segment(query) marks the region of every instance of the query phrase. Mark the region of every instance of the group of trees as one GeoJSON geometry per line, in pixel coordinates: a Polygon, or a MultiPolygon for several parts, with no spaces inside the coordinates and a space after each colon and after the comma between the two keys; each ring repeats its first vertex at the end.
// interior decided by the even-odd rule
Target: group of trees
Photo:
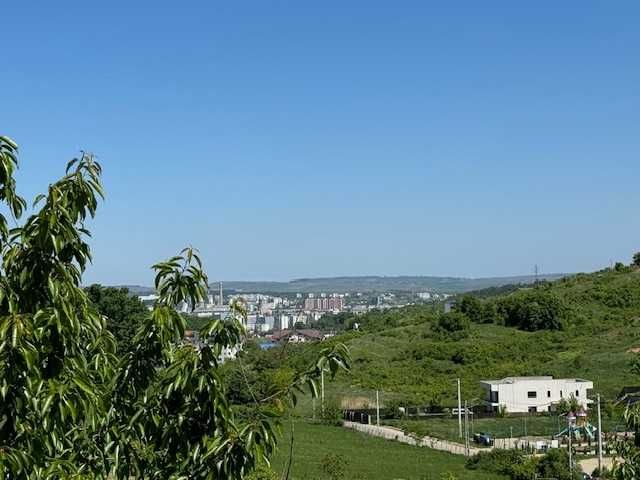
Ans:
{"type": "MultiPolygon", "coordinates": [[[[251,416],[239,416],[227,397],[218,359],[222,351],[243,341],[244,333],[240,319],[245,313],[240,303],[232,306],[233,317],[227,321],[212,319],[199,331],[206,344],[199,350],[183,342],[185,321],[174,309],[183,300],[194,304],[205,298],[208,280],[196,251],[190,249],[154,266],[156,291],[159,297],[152,311],[145,314],[123,297],[121,292],[94,288],[87,291],[80,287],[83,271],[91,258],[86,221],[95,215],[102,194],[101,168],[91,155],[84,154],[68,163],[64,177],[50,185],[46,194],[36,197],[32,214],[12,229],[5,215],[0,212],[0,246],[2,261],[0,268],[0,478],[15,479],[187,479],[239,479],[268,459],[276,446],[279,419],[298,392],[307,387],[316,394],[316,380],[324,369],[333,374],[347,366],[348,352],[341,344],[320,352],[316,360],[267,398],[255,398],[251,416]],[[122,307],[138,319],[134,332],[118,325],[117,311],[122,307]]],[[[14,174],[18,164],[16,143],[0,136],[0,201],[18,223],[27,204],[17,193],[14,174]]]]}
{"type": "Polygon", "coordinates": [[[437,320],[434,322],[433,329],[436,333],[446,338],[458,340],[467,336],[470,328],[470,323],[469,319],[465,314],[458,312],[449,312],[438,315],[437,320]]]}
{"type": "Polygon", "coordinates": [[[473,323],[494,323],[502,325],[516,327],[522,330],[532,331],[541,330],[560,330],[564,328],[568,318],[569,309],[561,299],[553,293],[544,288],[534,288],[529,290],[523,290],[513,294],[495,299],[481,300],[473,296],[468,295],[463,297],[457,306],[457,310],[466,315],[473,323]]]}

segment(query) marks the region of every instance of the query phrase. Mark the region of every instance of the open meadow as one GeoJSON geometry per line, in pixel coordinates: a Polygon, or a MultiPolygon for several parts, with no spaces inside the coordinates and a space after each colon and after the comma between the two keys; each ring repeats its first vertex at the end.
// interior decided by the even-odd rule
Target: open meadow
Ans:
{"type": "MultiPolygon", "coordinates": [[[[329,478],[322,468],[323,459],[330,455],[342,455],[346,460],[345,479],[380,480],[439,480],[443,478],[455,478],[459,480],[500,480],[506,477],[490,474],[486,472],[466,470],[464,457],[436,451],[425,448],[415,447],[372,437],[339,427],[296,421],[294,425],[294,444],[290,480],[319,480],[329,478]],[[446,477],[449,472],[454,477],[446,477]]],[[[285,470],[289,457],[290,425],[286,424],[284,433],[273,461],[274,470],[280,474],[285,470]]]]}

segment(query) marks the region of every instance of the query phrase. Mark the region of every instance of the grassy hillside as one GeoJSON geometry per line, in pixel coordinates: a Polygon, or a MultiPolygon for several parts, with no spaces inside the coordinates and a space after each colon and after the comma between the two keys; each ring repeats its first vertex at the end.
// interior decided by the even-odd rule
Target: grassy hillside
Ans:
{"type": "MultiPolygon", "coordinates": [[[[292,480],[311,480],[328,478],[322,469],[322,461],[329,455],[342,455],[346,460],[346,474],[344,478],[368,480],[441,480],[443,474],[453,473],[458,480],[498,480],[504,478],[481,471],[466,470],[464,466],[464,457],[375,438],[339,427],[311,424],[300,421],[295,423],[292,471],[292,480]]],[[[274,468],[279,474],[285,469],[289,458],[289,428],[288,425],[273,462],[274,468]]]]}
{"type": "MultiPolygon", "coordinates": [[[[455,393],[454,379],[461,377],[464,397],[471,399],[482,396],[478,380],[518,375],[548,375],[586,378],[594,382],[595,390],[609,399],[613,399],[623,385],[640,383],[630,371],[630,362],[636,355],[629,350],[640,346],[640,274],[637,270],[620,272],[609,271],[569,277],[533,288],[526,288],[506,295],[492,296],[479,300],[481,307],[491,312],[503,310],[515,302],[523,303],[525,314],[533,317],[533,324],[517,324],[520,328],[491,323],[472,323],[463,331],[442,332],[437,315],[424,307],[412,307],[397,311],[371,314],[360,318],[364,331],[347,333],[335,339],[346,343],[353,354],[353,370],[349,376],[342,376],[334,387],[336,395],[351,396],[353,388],[370,392],[367,397],[373,400],[372,390],[383,389],[385,399],[400,398],[415,404],[453,405],[455,393]],[[530,327],[534,329],[547,324],[555,326],[553,330],[524,331],[530,327]],[[538,296],[552,299],[551,306],[541,305],[538,296]],[[560,312],[550,322],[548,309],[560,312]]],[[[504,322],[504,316],[492,314],[496,323],[504,322]]]]}

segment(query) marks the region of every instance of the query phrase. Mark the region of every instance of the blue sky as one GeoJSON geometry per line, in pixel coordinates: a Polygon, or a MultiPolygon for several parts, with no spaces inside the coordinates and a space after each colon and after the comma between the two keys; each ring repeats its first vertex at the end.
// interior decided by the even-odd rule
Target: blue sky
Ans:
{"type": "Polygon", "coordinates": [[[3,6],[0,130],[21,144],[20,191],[30,198],[63,172],[65,162],[83,148],[97,153],[103,165],[107,198],[92,225],[95,262],[86,274],[86,282],[151,284],[150,265],[191,243],[202,251],[211,279],[287,279],[299,277],[370,274],[414,274],[488,276],[531,273],[536,263],[546,272],[588,271],[631,256],[640,246],[640,56],[640,3],[633,1],[448,2],[408,1],[343,1],[131,2],[13,2],[3,6]]]}

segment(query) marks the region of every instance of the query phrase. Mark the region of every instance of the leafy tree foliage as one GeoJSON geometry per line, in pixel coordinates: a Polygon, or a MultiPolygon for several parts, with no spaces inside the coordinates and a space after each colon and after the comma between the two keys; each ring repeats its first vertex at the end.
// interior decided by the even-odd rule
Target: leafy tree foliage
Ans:
{"type": "MultiPolygon", "coordinates": [[[[2,252],[0,280],[0,478],[15,479],[192,479],[239,479],[269,458],[275,447],[279,416],[306,385],[317,394],[316,380],[324,369],[333,375],[347,366],[348,351],[340,344],[321,352],[317,361],[272,396],[254,401],[254,415],[240,419],[226,396],[218,362],[223,350],[242,342],[244,332],[240,319],[245,313],[242,304],[234,304],[230,321],[211,320],[199,331],[206,344],[199,350],[183,342],[185,322],[174,307],[185,300],[193,304],[205,297],[208,281],[196,252],[190,248],[164,262],[155,265],[155,287],[160,299],[134,335],[131,350],[117,358],[116,341],[106,321],[81,287],[81,276],[91,257],[85,220],[94,216],[103,190],[100,182],[101,166],[87,153],[67,164],[66,174],[34,202],[36,209],[20,226],[9,230],[6,218],[0,215],[0,248],[2,252]]],[[[15,192],[14,172],[17,167],[17,147],[11,140],[0,136],[0,197],[14,217],[19,218],[26,203],[15,192]]]]}
{"type": "Polygon", "coordinates": [[[633,256],[632,264],[636,267],[640,267],[640,252],[636,252],[633,256]]]}
{"type": "Polygon", "coordinates": [[[457,305],[456,310],[466,315],[473,323],[493,323],[498,322],[500,318],[496,302],[488,301],[483,302],[475,296],[469,295],[465,295],[457,305]]]}
{"type": "Polygon", "coordinates": [[[96,284],[90,286],[85,290],[90,301],[100,314],[106,316],[108,329],[114,336],[116,341],[118,354],[131,351],[133,337],[140,326],[144,321],[144,317],[149,313],[147,309],[139,299],[129,293],[128,289],[124,288],[105,287],[96,284]]]}
{"type": "Polygon", "coordinates": [[[327,313],[315,322],[312,323],[313,327],[324,331],[340,331],[352,329],[357,320],[356,316],[349,312],[341,312],[336,314],[332,313],[327,313]]]}
{"type": "Polygon", "coordinates": [[[474,323],[493,323],[516,327],[522,330],[532,331],[541,330],[560,330],[564,328],[568,315],[568,308],[561,299],[549,291],[546,285],[542,284],[531,290],[523,290],[501,298],[492,298],[482,301],[475,296],[465,295],[458,304],[456,310],[464,314],[474,323]]]}
{"type": "Polygon", "coordinates": [[[476,297],[472,295],[465,295],[456,306],[456,310],[457,310],[464,314],[475,322],[481,317],[481,312],[483,307],[483,303],[476,297]]]}
{"type": "Polygon", "coordinates": [[[450,313],[441,314],[438,318],[433,328],[435,331],[444,335],[451,335],[457,338],[461,338],[467,335],[470,327],[470,323],[468,318],[465,314],[457,312],[448,312],[450,313]]]}
{"type": "Polygon", "coordinates": [[[536,330],[559,330],[563,329],[567,313],[567,309],[560,298],[550,292],[540,289],[536,289],[516,295],[512,295],[500,300],[496,306],[502,317],[505,325],[518,327],[523,330],[535,331],[536,330]]]}
{"type": "Polygon", "coordinates": [[[574,466],[574,474],[572,475],[569,469],[569,456],[567,451],[563,449],[553,449],[539,459],[536,466],[536,470],[539,478],[555,478],[559,480],[578,480],[582,478],[579,466],[574,466]]]}
{"type": "Polygon", "coordinates": [[[481,470],[496,473],[507,476],[511,478],[519,478],[524,479],[529,478],[533,478],[535,474],[535,468],[531,465],[526,465],[526,457],[523,451],[519,450],[510,450],[497,449],[480,453],[469,458],[466,463],[466,468],[473,470],[481,470]]]}
{"type": "Polygon", "coordinates": [[[574,395],[570,395],[569,399],[563,398],[559,401],[556,407],[557,414],[566,414],[570,412],[578,412],[582,407],[581,403],[574,395]]]}

